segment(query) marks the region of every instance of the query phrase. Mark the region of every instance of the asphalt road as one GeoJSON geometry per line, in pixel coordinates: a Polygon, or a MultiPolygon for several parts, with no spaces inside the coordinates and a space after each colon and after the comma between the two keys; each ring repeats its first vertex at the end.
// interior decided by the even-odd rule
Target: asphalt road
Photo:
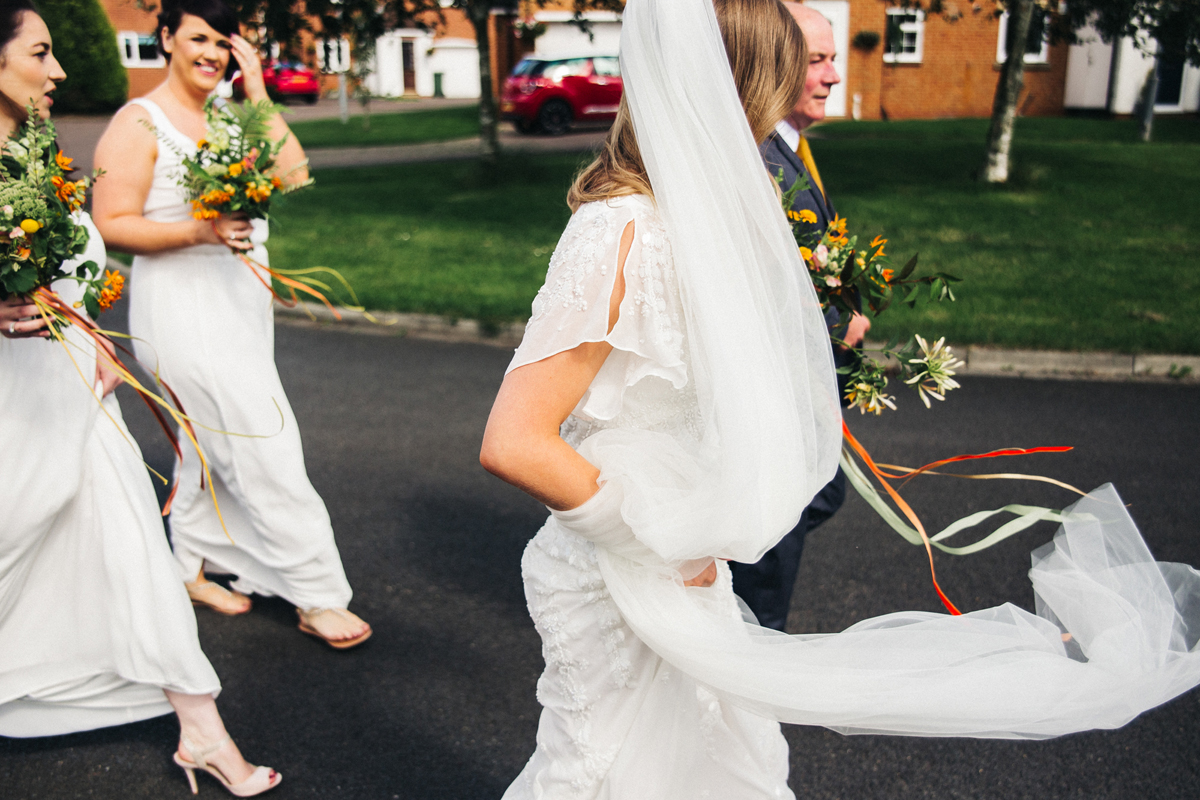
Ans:
{"type": "MultiPolygon", "coordinates": [[[[351,607],[375,626],[375,638],[356,650],[338,653],[296,631],[293,610],[281,600],[258,599],[252,614],[233,619],[199,612],[201,642],[225,685],[219,703],[230,729],[247,756],[285,774],[273,798],[498,798],[533,750],[537,716],[535,682],[542,665],[538,638],[526,613],[519,572],[521,550],[546,516],[540,505],[486,474],[476,463],[483,424],[510,353],[497,349],[281,324],[278,328],[278,365],[303,432],[310,476],[329,506],[355,596],[351,607]]],[[[880,460],[913,465],[944,456],[1008,446],[1075,445],[1073,453],[1011,461],[1004,468],[1048,473],[1088,490],[1109,480],[1118,487],[1158,558],[1200,565],[1200,502],[1193,454],[1200,452],[1200,386],[1073,382],[967,377],[961,390],[931,412],[906,393],[899,411],[881,419],[854,417],[850,424],[880,460]]],[[[1183,798],[1200,796],[1200,694],[1192,692],[1116,731],[1094,732],[1043,742],[841,736],[819,728],[790,727],[793,787],[801,798],[1183,798]]],[[[835,631],[865,617],[903,608],[939,609],[920,550],[901,541],[853,494],[840,514],[809,539],[790,622],[793,631],[835,631]]],[[[189,794],[183,774],[168,760],[177,730],[172,716],[118,728],[37,740],[0,740],[0,795],[4,798],[183,798],[189,794]]],[[[1044,525],[978,555],[937,560],[944,589],[965,610],[1011,601],[1030,608],[1029,551],[1048,540],[1054,528],[1044,525]]],[[[964,513],[1013,501],[1066,506],[1069,494],[1037,483],[957,482],[931,476],[910,486],[906,494],[934,530],[964,513]]],[[[125,413],[152,466],[169,470],[169,450],[141,407],[125,392],[125,413]]],[[[202,780],[201,797],[227,797],[213,781],[202,780]]]]}

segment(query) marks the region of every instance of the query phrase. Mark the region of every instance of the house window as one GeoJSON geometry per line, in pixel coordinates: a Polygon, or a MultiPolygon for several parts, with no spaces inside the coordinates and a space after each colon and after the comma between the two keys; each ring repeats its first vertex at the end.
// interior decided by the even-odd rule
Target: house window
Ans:
{"type": "Polygon", "coordinates": [[[327,40],[318,41],[317,46],[318,63],[321,71],[327,73],[336,73],[347,72],[350,68],[350,44],[348,39],[342,38],[334,40],[327,40]]]}
{"type": "MultiPolygon", "coordinates": [[[[1025,64],[1048,64],[1049,46],[1049,24],[1048,11],[1035,5],[1030,23],[1024,58],[1025,64]]],[[[999,64],[1006,62],[1008,57],[1008,43],[1016,20],[1005,11],[1000,18],[996,60],[999,64]]]]}
{"type": "Polygon", "coordinates": [[[127,68],[157,68],[165,66],[165,60],[158,51],[156,37],[152,34],[141,34],[130,32],[121,32],[117,34],[121,63],[127,68]]]}
{"type": "Polygon", "coordinates": [[[883,58],[887,63],[918,63],[922,62],[924,24],[924,14],[921,10],[897,8],[887,10],[886,41],[883,58]]]}

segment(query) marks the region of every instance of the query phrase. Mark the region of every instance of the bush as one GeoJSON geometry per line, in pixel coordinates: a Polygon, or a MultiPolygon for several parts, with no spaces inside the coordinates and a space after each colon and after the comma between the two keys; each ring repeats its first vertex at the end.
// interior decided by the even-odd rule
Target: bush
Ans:
{"type": "Polygon", "coordinates": [[[115,30],[98,0],[40,0],[39,7],[53,38],[53,51],[68,76],[55,93],[55,113],[95,113],[115,110],[125,102],[128,91],[128,77],[121,63],[115,30]]]}

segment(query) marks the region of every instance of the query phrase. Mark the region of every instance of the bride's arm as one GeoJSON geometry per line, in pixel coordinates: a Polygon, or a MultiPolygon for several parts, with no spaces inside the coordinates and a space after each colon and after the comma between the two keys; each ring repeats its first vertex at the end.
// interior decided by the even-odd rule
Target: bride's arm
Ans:
{"type": "Polygon", "coordinates": [[[136,254],[153,253],[201,244],[231,244],[239,247],[250,246],[242,241],[250,235],[249,222],[224,217],[213,223],[191,219],[174,223],[153,222],[143,217],[143,209],[152,184],[158,145],[155,134],[143,124],[147,114],[139,106],[131,105],[118,112],[99,141],[95,154],[95,166],[105,172],[96,182],[93,193],[93,219],[108,248],[136,254]]]}
{"type": "MultiPolygon", "coordinates": [[[[480,462],[489,472],[514,485],[556,511],[578,507],[597,492],[599,471],[562,440],[559,433],[560,426],[579,402],[613,348],[606,342],[585,342],[572,349],[515,369],[505,377],[489,417],[480,454],[480,462]]],[[[623,231],[614,286],[609,303],[608,331],[616,325],[625,288],[624,265],[633,241],[634,223],[630,222],[623,231]]]]}

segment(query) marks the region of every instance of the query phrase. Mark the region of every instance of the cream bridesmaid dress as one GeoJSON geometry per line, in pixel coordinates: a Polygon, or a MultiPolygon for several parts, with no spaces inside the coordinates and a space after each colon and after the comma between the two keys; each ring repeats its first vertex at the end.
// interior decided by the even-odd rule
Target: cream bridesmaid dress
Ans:
{"type": "MultiPolygon", "coordinates": [[[[47,339],[0,339],[0,639],[0,735],[18,737],[54,735],[120,724],[173,713],[161,689],[216,696],[221,684],[198,644],[195,616],[166,540],[156,498],[138,447],[126,428],[115,395],[101,399],[93,392],[96,352],[88,336],[68,328],[69,350],[47,339]]],[[[82,259],[105,263],[102,238],[85,215],[92,238],[82,259]]],[[[70,303],[81,298],[80,286],[63,280],[53,287],[70,303]]]]}
{"type": "MultiPolygon", "coordinates": [[[[130,323],[140,361],[157,368],[181,399],[187,413],[204,426],[195,429],[210,466],[214,485],[228,533],[223,529],[208,491],[202,490],[199,458],[187,448],[177,476],[179,487],[170,518],[171,542],[184,576],[193,581],[202,568],[236,575],[235,590],[280,596],[301,608],[346,608],[353,594],[344,572],[326,507],[307,477],[298,427],[275,367],[272,297],[254,273],[223,245],[198,245],[135,258],[132,269],[130,323]]],[[[195,152],[195,143],[176,129],[156,103],[141,97],[132,102],[147,110],[161,137],[171,142],[175,149],[160,142],[152,184],[143,212],[147,220],[173,223],[190,218],[190,206],[178,182],[180,153],[195,152]]],[[[265,221],[255,221],[253,260],[267,264],[265,221]]]]}

